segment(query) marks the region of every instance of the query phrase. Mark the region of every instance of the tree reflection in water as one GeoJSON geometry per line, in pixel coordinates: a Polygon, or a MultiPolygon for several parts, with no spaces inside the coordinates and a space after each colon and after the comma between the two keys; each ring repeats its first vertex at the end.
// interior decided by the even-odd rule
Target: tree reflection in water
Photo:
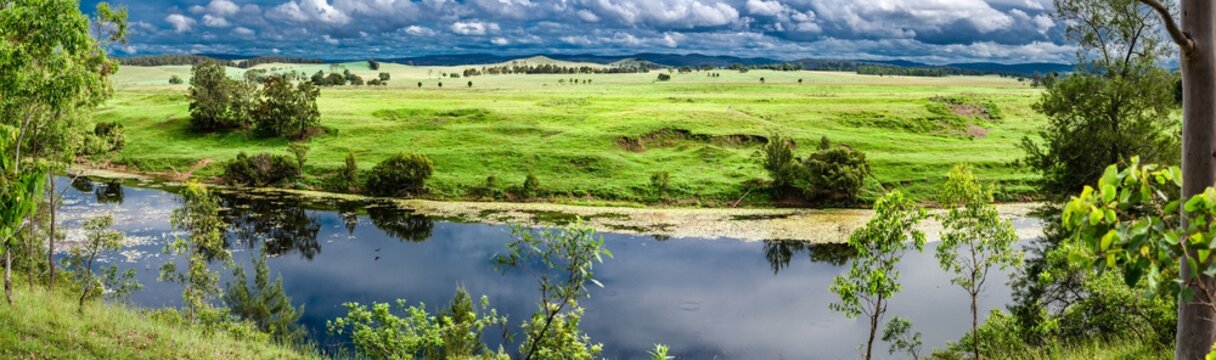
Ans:
{"type": "Polygon", "coordinates": [[[115,180],[109,180],[103,185],[97,187],[94,191],[95,196],[98,203],[107,204],[122,204],[125,198],[123,186],[122,182],[115,180]]]}
{"type": "Polygon", "coordinates": [[[839,243],[812,243],[804,241],[790,240],[765,240],[764,245],[764,253],[775,275],[789,266],[793,257],[798,254],[804,252],[809,253],[810,262],[829,264],[835,266],[843,266],[854,256],[855,250],[847,244],[839,243]]]}
{"type": "Polygon", "coordinates": [[[428,217],[414,213],[412,210],[402,208],[392,204],[368,204],[366,208],[369,218],[374,226],[380,229],[390,236],[402,240],[416,242],[422,242],[428,240],[432,235],[434,225],[432,220],[428,217]]]}
{"type": "Polygon", "coordinates": [[[280,195],[256,196],[226,193],[221,196],[221,203],[224,208],[223,217],[230,227],[232,235],[236,243],[245,245],[252,249],[264,243],[266,253],[272,257],[296,251],[304,258],[310,260],[321,250],[317,237],[321,227],[315,215],[310,214],[305,203],[297,197],[280,195]]]}

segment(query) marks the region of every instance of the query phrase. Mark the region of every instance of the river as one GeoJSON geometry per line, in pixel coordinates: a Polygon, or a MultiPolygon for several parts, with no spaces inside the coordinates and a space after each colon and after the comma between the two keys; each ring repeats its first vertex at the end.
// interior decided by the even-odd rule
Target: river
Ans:
{"type": "MultiPolygon", "coordinates": [[[[836,297],[827,290],[833,278],[848,268],[847,248],[839,244],[819,244],[803,241],[747,241],[725,237],[703,238],[641,235],[645,230],[631,229],[628,234],[604,233],[606,245],[615,256],[595,268],[595,276],[605,287],[591,289],[591,298],[580,301],[586,311],[582,327],[595,342],[603,343],[607,359],[640,359],[656,342],[669,345],[673,353],[688,359],[838,359],[858,357],[857,346],[865,340],[867,327],[863,320],[849,320],[827,308],[836,297]]],[[[343,302],[391,302],[398,298],[425,303],[432,311],[448,303],[457,287],[463,287],[475,297],[488,296],[491,306],[509,317],[512,332],[535,310],[539,293],[535,279],[519,271],[498,272],[490,259],[512,238],[508,225],[422,215],[391,203],[304,197],[291,194],[267,192],[248,193],[224,192],[225,217],[231,225],[226,237],[237,263],[248,266],[259,249],[267,249],[271,274],[280,276],[293,304],[305,307],[300,321],[323,350],[349,347],[348,339],[327,335],[324,323],[344,314],[343,302]]],[[[68,242],[82,238],[81,223],[94,215],[113,214],[117,229],[128,235],[129,245],[119,252],[106,255],[103,261],[136,270],[144,288],[129,299],[136,306],[151,308],[179,306],[181,287],[156,281],[159,265],[173,260],[160,252],[166,242],[182,234],[171,231],[169,217],[179,200],[172,187],[128,180],[124,182],[77,182],[66,192],[61,225],[68,233],[68,242]]],[[[937,264],[931,242],[922,253],[909,253],[899,265],[903,290],[892,299],[888,315],[909,317],[928,350],[959,338],[969,327],[968,297],[937,264]]],[[[981,314],[1010,301],[1005,273],[995,273],[981,299],[981,314]]],[[[1023,217],[1014,222],[1021,229],[1037,227],[1037,222],[1023,217]]],[[[232,273],[217,266],[225,283],[231,281],[232,273]]],[[[69,187],[67,178],[58,178],[60,189],[69,187]]],[[[885,355],[886,344],[875,345],[885,355]]]]}

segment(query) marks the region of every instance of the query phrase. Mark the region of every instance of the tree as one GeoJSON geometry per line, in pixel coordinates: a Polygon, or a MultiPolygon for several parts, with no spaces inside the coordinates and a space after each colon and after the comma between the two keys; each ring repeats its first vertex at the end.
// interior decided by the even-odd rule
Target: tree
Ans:
{"type": "Polygon", "coordinates": [[[384,160],[371,169],[366,180],[365,190],[374,196],[391,197],[405,196],[423,193],[426,187],[426,182],[432,175],[434,171],[434,165],[427,156],[420,154],[398,154],[384,160]]]}
{"type": "Polygon", "coordinates": [[[347,84],[347,78],[340,74],[336,73],[330,73],[326,78],[326,84],[330,86],[342,86],[347,84]]]}
{"type": "MultiPolygon", "coordinates": [[[[4,145],[11,146],[4,156],[12,156],[13,173],[27,174],[19,170],[24,159],[52,160],[51,168],[72,161],[83,145],[81,134],[89,131],[92,110],[112,96],[112,89],[109,77],[118,71],[118,63],[109,58],[105,50],[112,43],[125,41],[127,11],[123,8],[113,8],[106,2],[97,3],[94,19],[90,19],[82,13],[79,2],[62,0],[6,1],[0,14],[0,124],[11,127],[16,136],[4,145]]],[[[47,193],[51,217],[47,257],[52,260],[55,255],[55,214],[58,204],[53,188],[47,193]]],[[[53,260],[50,267],[48,284],[53,287],[55,270],[53,260]]]]}
{"type": "Polygon", "coordinates": [[[380,74],[379,72],[379,79],[381,82],[385,82],[390,81],[391,77],[390,73],[385,72],[381,72],[380,74]]]}
{"type": "Polygon", "coordinates": [[[341,174],[341,178],[348,191],[352,188],[356,187],[358,183],[358,166],[353,152],[348,152],[345,159],[345,165],[341,174]]]}
{"type": "Polygon", "coordinates": [[[319,126],[320,113],[317,108],[316,99],[319,95],[320,90],[308,82],[301,82],[295,86],[288,80],[280,76],[272,76],[267,79],[263,90],[263,94],[253,113],[257,132],[263,136],[281,136],[294,140],[307,139],[319,126]]]}
{"type": "Polygon", "coordinates": [[[669,74],[665,73],[660,73],[657,78],[658,81],[667,81],[671,80],[671,76],[669,74]]]}
{"type": "Polygon", "coordinates": [[[541,294],[539,309],[524,325],[525,337],[520,350],[519,358],[526,360],[535,358],[550,359],[590,359],[599,353],[602,346],[598,344],[591,344],[588,336],[581,334],[578,327],[582,312],[576,300],[591,296],[587,290],[589,284],[603,287],[594,277],[594,265],[602,262],[604,257],[612,258],[612,253],[605,248],[602,236],[598,236],[579,219],[569,228],[560,231],[542,230],[537,233],[519,226],[512,226],[512,233],[516,238],[507,245],[508,253],[494,257],[500,269],[515,268],[524,270],[537,279],[541,294]]]}
{"type": "MultiPolygon", "coordinates": [[[[905,318],[896,316],[888,322],[883,334],[882,341],[890,343],[889,354],[893,355],[898,352],[906,352],[914,360],[919,360],[919,352],[922,345],[921,332],[913,332],[911,322],[905,318]]],[[[980,359],[977,354],[976,360],[980,359]]]]}
{"type": "Polygon", "coordinates": [[[190,101],[191,125],[197,131],[212,131],[243,128],[248,125],[246,118],[241,115],[247,115],[247,110],[241,107],[238,102],[241,97],[248,95],[237,81],[227,77],[225,66],[217,62],[206,62],[192,67],[192,73],[189,93],[190,101]]]}
{"type": "Polygon", "coordinates": [[[836,146],[814,152],[803,162],[805,185],[804,192],[812,199],[824,200],[834,202],[853,201],[859,196],[864,185],[865,178],[870,175],[870,169],[864,153],[844,146],[836,146]]]}
{"type": "Polygon", "coordinates": [[[223,231],[227,226],[219,216],[220,206],[218,198],[203,185],[192,181],[186,187],[182,194],[181,207],[173,211],[170,222],[175,231],[182,231],[188,234],[186,239],[178,238],[165,246],[165,252],[171,256],[185,255],[189,265],[185,272],[179,272],[172,259],[161,266],[159,280],[181,283],[184,287],[182,296],[186,306],[185,313],[188,319],[209,322],[219,321],[222,314],[211,307],[213,300],[222,292],[218,285],[219,275],[209,269],[207,265],[210,260],[222,260],[225,265],[231,265],[231,256],[224,247],[223,231]]]}
{"type": "Polygon", "coordinates": [[[374,71],[378,71],[380,68],[380,63],[374,60],[368,60],[369,69],[374,71]]]}
{"type": "Polygon", "coordinates": [[[109,265],[100,276],[94,272],[94,264],[98,255],[104,251],[117,251],[124,245],[125,237],[123,232],[112,230],[113,219],[109,214],[85,221],[84,228],[87,233],[85,241],[70,250],[67,261],[78,283],[81,287],[81,294],[78,301],[78,312],[83,313],[83,308],[86,301],[103,295],[108,291],[117,296],[124,296],[141,288],[140,284],[134,280],[136,274],[134,269],[129,269],[125,273],[119,274],[117,265],[109,265]]]}
{"type": "Polygon", "coordinates": [[[762,149],[763,155],[762,167],[768,172],[773,181],[772,186],[776,194],[784,194],[789,192],[793,187],[798,170],[792,147],[791,140],[779,135],[773,135],[762,149]]]}
{"type": "Polygon", "coordinates": [[[171,75],[171,76],[168,81],[170,85],[179,85],[184,83],[184,82],[179,76],[175,75],[171,75]]]}
{"type": "Polygon", "coordinates": [[[223,299],[230,313],[241,319],[252,322],[259,330],[278,340],[291,343],[302,340],[307,333],[297,322],[303,314],[303,306],[294,307],[289,296],[284,291],[281,276],[271,282],[266,250],[262,249],[254,258],[255,275],[253,285],[249,284],[245,271],[242,267],[235,267],[233,273],[236,283],[229,283],[223,295],[223,299]]]}
{"type": "Polygon", "coordinates": [[[1003,270],[1019,264],[1022,255],[1014,248],[1019,238],[1015,229],[1009,221],[1002,219],[1000,214],[991,203],[993,199],[991,191],[978,182],[967,166],[958,164],[950,173],[946,182],[937,197],[939,204],[948,211],[939,217],[944,229],[935,255],[943,269],[955,275],[950,281],[963,288],[970,297],[972,347],[974,359],[980,359],[980,342],[978,327],[978,296],[984,291],[990,270],[996,268],[1003,270]]]}
{"type": "Polygon", "coordinates": [[[924,233],[917,229],[918,224],[926,217],[926,212],[896,189],[879,199],[874,206],[874,215],[865,225],[852,233],[848,241],[857,253],[848,272],[835,278],[829,291],[839,296],[840,301],[829,304],[831,310],[843,313],[848,319],[863,315],[869,320],[869,336],[864,348],[864,359],[872,359],[874,342],[878,328],[882,321],[891,297],[900,291],[899,276],[896,266],[905,253],[912,248],[922,252],[925,241],[924,233]]]}
{"type": "MultiPolygon", "coordinates": [[[[0,156],[0,240],[4,246],[0,250],[4,252],[5,258],[5,293],[8,303],[12,305],[11,285],[12,251],[16,236],[21,230],[27,217],[34,213],[39,203],[38,199],[42,192],[43,181],[47,178],[37,167],[33,169],[19,170],[18,161],[5,156],[0,156]]],[[[8,151],[16,147],[13,143],[15,136],[13,130],[7,126],[0,125],[0,150],[8,151]]]]}
{"type": "Polygon", "coordinates": [[[326,327],[331,334],[343,335],[349,332],[357,354],[365,358],[388,359],[482,359],[506,360],[511,359],[506,353],[490,351],[481,340],[482,333],[491,326],[504,325],[507,320],[505,316],[499,316],[496,310],[490,308],[488,298],[482,296],[480,311],[474,308],[470,297],[464,289],[458,289],[447,311],[435,316],[428,313],[424,303],[407,308],[404,300],[397,300],[396,306],[402,310],[402,315],[393,314],[391,303],[374,303],[370,308],[353,302],[344,304],[348,315],[327,322],[326,327]]]}
{"type": "Polygon", "coordinates": [[[473,87],[473,83],[472,81],[468,81],[467,86],[468,88],[472,88],[473,87]]]}
{"type": "MultiPolygon", "coordinates": [[[[1179,48],[1183,87],[1183,110],[1182,141],[1184,157],[1182,161],[1183,177],[1182,197],[1187,198],[1204,193],[1209,184],[1216,183],[1216,159],[1206,155],[1216,144],[1216,103],[1205,100],[1216,97],[1216,30],[1211,21],[1216,17],[1216,6],[1209,1],[1197,0],[1182,0],[1180,27],[1167,6],[1158,0],[1140,0],[1159,14],[1170,37],[1179,48]]],[[[1199,358],[1207,353],[1216,339],[1216,309],[1186,300],[1179,304],[1179,322],[1176,345],[1176,357],[1180,359],[1199,358]]],[[[1202,273],[1185,261],[1179,261],[1183,279],[1196,275],[1205,287],[1216,285],[1216,279],[1210,274],[1202,273]]],[[[1196,256],[1199,249],[1190,249],[1187,256],[1196,256]]],[[[1198,286],[1193,286],[1190,291],[1198,290],[1198,286]]],[[[1211,264],[1212,258],[1205,262],[1211,264]]],[[[1184,227],[1188,220],[1184,218],[1184,227]]]]}

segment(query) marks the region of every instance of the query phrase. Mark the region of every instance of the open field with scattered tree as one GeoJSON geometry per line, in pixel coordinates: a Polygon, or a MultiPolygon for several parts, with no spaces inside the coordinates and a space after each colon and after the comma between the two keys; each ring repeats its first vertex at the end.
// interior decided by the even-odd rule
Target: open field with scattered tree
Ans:
{"type": "MultiPolygon", "coordinates": [[[[524,200],[518,193],[530,173],[537,181],[536,197],[568,202],[611,201],[694,206],[771,205],[768,175],[761,166],[761,146],[776,134],[795,141],[794,157],[807,157],[823,139],[863,152],[872,170],[860,198],[872,201],[886,189],[898,188],[923,201],[955,163],[972,163],[980,176],[997,182],[999,200],[1031,199],[1034,174],[1012,164],[1024,156],[1017,144],[1045,122],[1031,107],[1041,93],[1026,82],[1000,77],[885,77],[838,72],[717,70],[682,72],[663,70],[627,74],[459,75],[505,66],[606,67],[598,64],[567,63],[536,57],[506,64],[451,67],[414,67],[395,64],[358,62],[341,64],[260,64],[251,70],[308,77],[318,73],[350,73],[363,79],[389,78],[383,86],[324,86],[317,100],[323,134],[310,138],[304,179],[287,186],[318,188],[322,177],[340,172],[352,153],[361,172],[396,153],[423,153],[435,164],[425,197],[444,199],[484,197],[486,187],[501,187],[505,200],[524,200]],[[651,177],[666,172],[663,189],[656,189],[651,177]],[[659,73],[671,76],[669,81],[657,81],[659,73]]],[[[249,131],[222,131],[200,134],[191,130],[188,93],[190,66],[122,67],[114,79],[116,95],[99,110],[98,121],[123,124],[128,145],[103,159],[130,171],[190,173],[194,178],[215,178],[223,173],[224,164],[242,152],[288,154],[288,139],[262,138],[249,131]],[[173,77],[184,79],[184,84],[169,84],[173,77]]],[[[242,79],[247,69],[229,67],[228,77],[242,79]]]]}

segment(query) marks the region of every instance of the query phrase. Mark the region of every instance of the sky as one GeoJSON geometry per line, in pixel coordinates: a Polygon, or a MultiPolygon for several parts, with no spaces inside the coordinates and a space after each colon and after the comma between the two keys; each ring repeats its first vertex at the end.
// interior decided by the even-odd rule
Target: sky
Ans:
{"type": "MultiPolygon", "coordinates": [[[[392,58],[442,54],[484,53],[497,55],[566,54],[624,55],[644,52],[767,57],[788,60],[811,58],[907,60],[938,64],[956,62],[1071,62],[1076,50],[1065,41],[1063,26],[1051,17],[1052,0],[111,0],[130,9],[130,43],[114,51],[120,55],[143,55],[196,53],[297,56],[330,59],[392,58]]],[[[89,13],[97,0],[85,0],[80,6],[89,13]]]]}

